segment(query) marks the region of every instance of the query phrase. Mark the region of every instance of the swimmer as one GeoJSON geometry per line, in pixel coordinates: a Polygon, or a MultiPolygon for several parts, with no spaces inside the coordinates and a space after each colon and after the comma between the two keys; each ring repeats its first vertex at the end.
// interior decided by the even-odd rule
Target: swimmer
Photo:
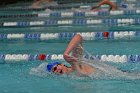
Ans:
{"type": "Polygon", "coordinates": [[[32,68],[30,72],[30,74],[34,74],[35,73],[39,74],[54,73],[60,75],[68,74],[71,75],[73,75],[69,73],[75,72],[74,73],[76,72],[78,76],[87,76],[94,79],[94,78],[103,79],[107,78],[108,79],[117,79],[115,78],[122,79],[140,79],[140,73],[132,73],[125,71],[120,70],[117,68],[111,65],[107,64],[106,63],[101,61],[97,59],[92,60],[86,59],[83,58],[83,51],[87,52],[89,54],[84,48],[83,50],[82,43],[83,39],[81,35],[80,34],[76,34],[70,42],[67,47],[63,55],[64,59],[72,66],[67,66],[62,63],[59,61],[54,61],[50,63],[43,63],[36,68],[32,68]]]}
{"type": "Polygon", "coordinates": [[[95,72],[96,71],[95,68],[88,64],[84,63],[80,63],[79,64],[78,59],[82,58],[83,51],[82,46],[82,40],[83,40],[81,35],[77,34],[78,35],[75,35],[68,45],[64,53],[64,55],[63,55],[65,60],[69,63],[70,63],[71,67],[69,67],[59,62],[56,62],[50,63],[47,65],[47,69],[50,73],[51,72],[58,74],[64,74],[69,73],[75,71],[77,71],[78,74],[87,75],[88,75],[95,72]],[[69,54],[72,53],[72,55],[69,54]]]}
{"type": "Polygon", "coordinates": [[[32,8],[40,8],[40,5],[47,2],[50,3],[53,1],[51,0],[36,0],[35,3],[32,4],[32,8]]]}
{"type": "Polygon", "coordinates": [[[101,6],[106,4],[107,5],[111,6],[110,7],[109,11],[112,10],[117,10],[117,5],[109,0],[102,0],[101,3],[100,1],[98,5],[91,8],[92,11],[98,11],[101,6]]]}

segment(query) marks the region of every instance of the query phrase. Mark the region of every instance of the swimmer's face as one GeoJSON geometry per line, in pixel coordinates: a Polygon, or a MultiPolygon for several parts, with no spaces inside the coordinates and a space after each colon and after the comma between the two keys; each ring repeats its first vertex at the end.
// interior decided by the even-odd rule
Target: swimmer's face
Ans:
{"type": "Polygon", "coordinates": [[[63,64],[60,64],[56,65],[54,68],[53,66],[52,72],[59,74],[63,74],[67,72],[64,71],[68,68],[63,64]]]}

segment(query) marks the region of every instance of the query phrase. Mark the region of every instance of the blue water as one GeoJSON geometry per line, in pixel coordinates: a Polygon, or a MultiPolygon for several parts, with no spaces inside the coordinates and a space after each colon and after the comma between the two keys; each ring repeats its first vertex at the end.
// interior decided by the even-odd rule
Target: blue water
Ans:
{"type": "Polygon", "coordinates": [[[48,77],[42,77],[32,76],[28,74],[30,67],[31,69],[34,65],[35,67],[35,63],[28,63],[24,64],[4,64],[0,66],[1,73],[0,76],[1,76],[0,79],[1,84],[0,85],[1,88],[0,89],[1,93],[12,93],[10,92],[17,93],[40,93],[40,92],[44,93],[48,92],[55,93],[64,93],[66,92],[71,93],[75,93],[79,92],[84,93],[94,93],[92,92],[99,93],[103,93],[101,92],[108,93],[119,93],[117,92],[123,93],[127,93],[125,92],[132,93],[138,93],[140,86],[139,88],[140,81],[138,80],[116,80],[72,80],[68,78],[60,78],[59,76],[54,78],[48,77]]]}
{"type": "MultiPolygon", "coordinates": [[[[127,93],[125,92],[132,93],[138,93],[140,86],[139,88],[140,81],[138,80],[117,80],[119,79],[114,80],[102,79],[104,80],[99,79],[95,80],[88,79],[82,80],[67,78],[63,78],[59,76],[54,77],[50,76],[42,76],[30,75],[29,73],[31,68],[36,67],[43,62],[39,61],[35,61],[33,62],[19,62],[15,64],[0,64],[0,89],[1,93],[12,93],[10,92],[17,93],[49,93],[47,92],[56,93],[66,93],[64,92],[73,93],[78,93],[76,92],[85,93],[103,93],[101,92],[108,93],[119,93],[117,92],[123,93],[127,93]]],[[[34,42],[28,41],[29,42],[21,41],[2,41],[0,44],[1,45],[0,50],[2,54],[6,54],[9,53],[13,54],[24,53],[30,54],[41,53],[58,54],[63,53],[68,43],[69,42],[53,43],[49,43],[42,41],[39,42],[35,41],[34,42]]],[[[138,41],[99,41],[95,42],[85,42],[84,45],[85,49],[89,51],[94,54],[127,54],[125,55],[132,54],[139,54],[140,50],[139,48],[140,42],[138,41]]],[[[139,72],[140,70],[140,64],[138,63],[123,63],[125,64],[119,63],[111,63],[111,65],[113,65],[117,67],[122,70],[127,70],[131,72],[139,72]]]]}

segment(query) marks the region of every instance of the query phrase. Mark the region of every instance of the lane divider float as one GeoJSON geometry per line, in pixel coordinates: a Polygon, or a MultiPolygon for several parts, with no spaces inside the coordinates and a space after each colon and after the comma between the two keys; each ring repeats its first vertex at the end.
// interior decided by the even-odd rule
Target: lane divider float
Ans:
{"type": "Polygon", "coordinates": [[[40,13],[26,14],[19,14],[5,15],[0,15],[0,18],[21,18],[25,17],[30,18],[39,17],[40,18],[45,17],[49,17],[47,18],[52,17],[62,18],[67,17],[87,17],[92,16],[90,17],[94,16],[92,17],[97,16],[107,16],[112,15],[110,16],[121,15],[139,15],[140,13],[140,9],[136,9],[138,10],[122,10],[108,11],[99,11],[95,12],[91,11],[85,12],[56,12],[44,13],[40,13]]]}
{"type": "Polygon", "coordinates": [[[107,40],[112,39],[116,40],[121,39],[128,39],[139,38],[140,36],[140,31],[127,31],[111,32],[105,31],[103,32],[76,32],[78,33],[74,32],[69,32],[53,33],[42,33],[38,34],[40,33],[35,34],[37,33],[29,34],[22,34],[18,33],[14,34],[0,34],[0,40],[6,39],[10,40],[15,39],[20,40],[20,39],[24,40],[22,39],[27,40],[68,40],[72,39],[75,34],[80,34],[83,38],[85,40],[94,40],[109,39],[107,40]]]}
{"type": "Polygon", "coordinates": [[[67,26],[76,25],[80,26],[85,25],[100,25],[98,24],[102,25],[107,24],[105,25],[112,26],[118,26],[126,24],[127,25],[136,24],[140,24],[140,18],[124,18],[120,19],[122,18],[115,19],[111,18],[113,19],[68,19],[64,20],[66,19],[60,20],[50,20],[52,19],[45,21],[38,21],[22,22],[0,22],[0,27],[8,27],[6,26],[11,27],[16,27],[14,26],[23,27],[38,26],[67,26]]]}
{"type": "MultiPolygon", "coordinates": [[[[63,55],[61,54],[51,54],[53,55],[49,54],[33,54],[35,55],[31,54],[0,54],[0,62],[11,63],[16,63],[20,61],[41,61],[56,60],[64,60],[63,55]]],[[[140,62],[140,55],[83,55],[84,58],[92,60],[97,59],[98,59],[105,62],[109,61],[110,62],[114,62],[121,63],[130,62],[135,63],[140,62]]]]}

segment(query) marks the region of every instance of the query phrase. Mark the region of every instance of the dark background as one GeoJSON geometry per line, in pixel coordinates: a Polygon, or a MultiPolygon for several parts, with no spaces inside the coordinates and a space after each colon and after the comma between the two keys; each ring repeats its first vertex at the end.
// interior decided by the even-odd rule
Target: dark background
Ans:
{"type": "Polygon", "coordinates": [[[32,0],[0,0],[0,5],[5,5],[14,3],[19,2],[23,2],[21,1],[25,2],[34,1],[32,0]]]}
{"type": "MultiPolygon", "coordinates": [[[[2,7],[3,5],[7,5],[7,4],[13,4],[13,3],[17,3],[17,2],[30,2],[30,1],[35,1],[35,0],[0,0],[0,7],[2,7]]],[[[99,2],[100,0],[72,0],[72,1],[77,2],[81,1],[81,2],[88,2],[88,1],[92,1],[92,2],[99,2]]],[[[71,1],[71,0],[63,0],[67,2],[69,1],[71,1]]],[[[59,0],[54,0],[54,1],[59,1],[59,0]]],[[[60,0],[60,1],[62,1],[60,0]]]]}

